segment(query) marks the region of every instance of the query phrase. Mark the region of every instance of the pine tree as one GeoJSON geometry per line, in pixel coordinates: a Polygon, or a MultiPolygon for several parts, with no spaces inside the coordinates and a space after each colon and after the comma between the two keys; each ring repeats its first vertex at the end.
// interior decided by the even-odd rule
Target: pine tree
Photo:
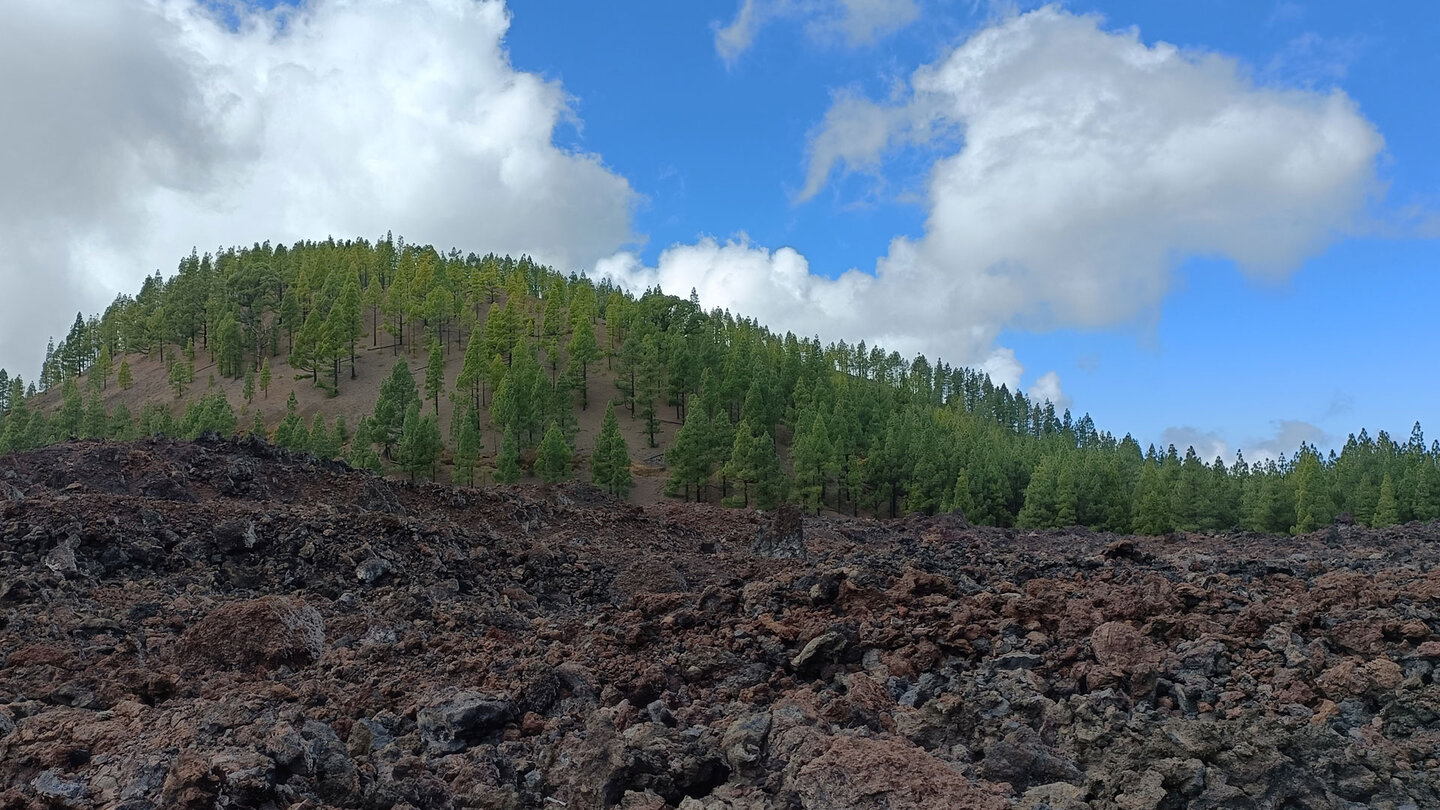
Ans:
{"type": "Polygon", "coordinates": [[[1291,529],[1292,534],[1308,533],[1330,523],[1334,515],[1334,508],[1318,453],[1314,448],[1306,446],[1301,449],[1294,471],[1295,485],[1296,523],[1291,529]]]}
{"type": "Polygon", "coordinates": [[[1042,458],[1032,473],[1030,480],[1025,491],[1024,504],[1016,519],[1017,526],[1024,528],[1049,528],[1057,525],[1057,504],[1059,484],[1059,460],[1056,456],[1050,455],[1042,458]]]}
{"type": "Polygon", "coordinates": [[[133,377],[131,369],[127,359],[122,359],[117,375],[117,382],[122,390],[129,390],[133,385],[133,377]]]}
{"type": "Polygon", "coordinates": [[[268,438],[268,434],[262,414],[258,410],[254,412],[253,422],[251,428],[251,434],[263,438],[268,438]]]}
{"type": "Polygon", "coordinates": [[[519,462],[519,448],[512,429],[505,429],[497,459],[497,463],[494,477],[497,483],[513,484],[519,481],[522,473],[519,462]]]}
{"type": "Polygon", "coordinates": [[[649,447],[657,447],[655,438],[659,425],[656,403],[660,390],[660,376],[661,372],[658,348],[653,336],[647,336],[642,343],[638,380],[639,384],[637,395],[639,401],[640,415],[644,421],[649,447]]]}
{"type": "Polygon", "coordinates": [[[253,372],[247,369],[244,380],[242,395],[247,404],[252,403],[255,393],[255,378],[253,372]]]}
{"type": "Polygon", "coordinates": [[[190,375],[185,361],[177,359],[170,366],[168,381],[175,394],[175,399],[179,399],[183,396],[190,381],[190,375]]]}
{"type": "MultiPolygon", "coordinates": [[[[91,374],[98,374],[101,384],[101,389],[104,390],[107,386],[108,382],[108,378],[112,370],[113,360],[113,355],[109,345],[104,345],[100,350],[96,364],[91,374]]],[[[0,388],[3,388],[3,383],[0,383],[0,388]]]]}
{"type": "Polygon", "coordinates": [[[1135,533],[1145,535],[1160,535],[1169,532],[1173,526],[1170,511],[1170,496],[1160,471],[1154,463],[1145,463],[1142,468],[1140,478],[1135,491],[1132,513],[1132,529],[1135,533]]]}
{"type": "Polygon", "coordinates": [[[109,438],[118,441],[131,441],[138,437],[131,412],[123,402],[118,404],[109,419],[109,425],[107,429],[109,438]]]}
{"type": "Polygon", "coordinates": [[[457,393],[462,389],[468,389],[471,406],[476,409],[482,408],[482,385],[487,375],[487,366],[485,362],[485,343],[482,333],[478,330],[472,330],[465,352],[460,372],[457,379],[457,393]]]}
{"type": "Polygon", "coordinates": [[[575,382],[575,386],[581,393],[582,410],[588,409],[588,367],[598,359],[600,355],[592,324],[587,313],[582,317],[575,317],[572,336],[567,348],[570,367],[568,374],[575,382]]]}
{"type": "Polygon", "coordinates": [[[1399,522],[1398,504],[1396,498],[1394,484],[1390,474],[1386,473],[1383,477],[1376,506],[1374,512],[1371,525],[1378,528],[1394,525],[1399,522]]]}
{"type": "Polygon", "coordinates": [[[737,426],[729,457],[723,468],[724,475],[739,482],[742,487],[742,498],[740,505],[748,508],[750,499],[750,485],[758,476],[758,472],[753,467],[753,461],[757,454],[754,448],[756,441],[748,422],[742,420],[737,426]]]}
{"type": "Polygon", "coordinates": [[[416,473],[428,471],[433,482],[434,478],[434,466],[440,455],[442,448],[440,433],[435,417],[429,414],[421,415],[419,403],[413,400],[407,407],[403,422],[403,426],[397,449],[397,458],[402,469],[409,473],[411,481],[415,480],[416,473]]]}
{"type": "Polygon", "coordinates": [[[272,375],[268,358],[265,358],[262,363],[259,379],[259,387],[264,397],[268,400],[268,389],[272,381],[272,375]]]}
{"type": "Polygon", "coordinates": [[[571,475],[573,453],[558,426],[552,424],[547,430],[539,448],[534,470],[542,482],[549,484],[568,479],[571,475]]]}
{"type": "Polygon", "coordinates": [[[298,415],[298,402],[292,389],[287,399],[286,412],[275,432],[274,439],[276,445],[301,453],[309,447],[309,436],[302,421],[298,415]]]}
{"type": "Polygon", "coordinates": [[[455,445],[455,470],[454,479],[457,483],[462,480],[469,486],[473,486],[475,481],[474,471],[479,459],[480,439],[476,417],[472,408],[467,406],[464,413],[459,420],[459,427],[455,445]]]}
{"type": "Polygon", "coordinates": [[[1207,470],[1199,459],[1193,447],[1189,447],[1182,462],[1171,498],[1171,516],[1174,527],[1180,531],[1193,532],[1200,531],[1205,522],[1208,484],[1207,470]]]}
{"type": "Polygon", "coordinates": [[[341,442],[338,436],[327,428],[322,414],[317,412],[312,421],[309,434],[310,440],[308,449],[317,456],[323,459],[332,459],[339,456],[341,442]]]}
{"type": "Polygon", "coordinates": [[[823,415],[816,413],[810,419],[791,445],[791,459],[797,496],[802,506],[813,510],[818,515],[823,504],[826,484],[834,472],[834,450],[823,415]]]}
{"type": "MultiPolygon", "coordinates": [[[[710,465],[711,449],[708,445],[711,429],[710,420],[697,398],[692,396],[692,404],[688,407],[685,422],[676,433],[665,455],[665,461],[671,472],[667,485],[667,494],[682,493],[687,501],[693,486],[697,501],[703,500],[703,488],[710,475],[710,465]]],[[[613,411],[613,402],[607,411],[607,420],[613,411]]]]}
{"type": "Polygon", "coordinates": [[[383,446],[384,456],[390,457],[392,448],[403,431],[405,414],[410,404],[418,404],[420,400],[414,379],[405,360],[401,358],[397,360],[390,373],[382,383],[377,398],[371,428],[375,441],[383,446]]]}
{"type": "Polygon", "coordinates": [[[630,470],[630,460],[625,442],[620,430],[612,402],[608,406],[601,428],[597,436],[591,460],[592,479],[596,485],[621,498],[627,497],[633,482],[630,470]]]}
{"type": "Polygon", "coordinates": [[[347,462],[355,469],[367,469],[377,473],[383,472],[380,456],[375,451],[374,446],[375,442],[372,430],[372,420],[367,416],[362,416],[357,426],[355,435],[352,440],[346,458],[347,462]]]}
{"type": "Polygon", "coordinates": [[[433,337],[429,344],[429,354],[425,384],[426,396],[434,399],[434,413],[438,417],[439,411],[438,406],[439,394],[445,388],[443,350],[440,342],[433,337]]]}
{"type": "Polygon", "coordinates": [[[92,391],[86,402],[83,415],[80,434],[82,438],[95,440],[107,438],[109,431],[109,418],[102,400],[98,392],[92,391]]]}

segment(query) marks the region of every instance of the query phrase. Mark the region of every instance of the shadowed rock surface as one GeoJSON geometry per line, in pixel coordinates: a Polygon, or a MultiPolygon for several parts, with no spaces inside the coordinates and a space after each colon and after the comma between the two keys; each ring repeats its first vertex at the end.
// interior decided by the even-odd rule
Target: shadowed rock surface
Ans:
{"type": "Polygon", "coordinates": [[[954,515],[887,522],[771,516],[682,503],[641,510],[580,486],[463,490],[390,482],[256,442],[71,443],[0,460],[0,808],[670,808],[984,808],[1166,810],[1177,808],[1440,808],[1440,548],[1435,525],[1377,530],[1339,525],[1301,538],[1168,536],[1159,539],[969,527],[954,515]]]}

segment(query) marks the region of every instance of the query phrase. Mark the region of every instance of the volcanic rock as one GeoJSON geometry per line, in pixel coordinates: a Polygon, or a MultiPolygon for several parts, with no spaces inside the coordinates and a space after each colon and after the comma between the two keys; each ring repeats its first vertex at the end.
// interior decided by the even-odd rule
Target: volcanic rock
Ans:
{"type": "Polygon", "coordinates": [[[179,641],[179,660],[188,666],[238,670],[273,669],[282,666],[298,668],[311,664],[323,654],[325,641],[324,622],[319,612],[301,600],[272,596],[223,604],[186,631],[179,641]]]}
{"type": "Polygon", "coordinates": [[[917,515],[893,521],[730,510],[704,504],[626,505],[582,485],[457,489],[389,480],[252,441],[73,442],[0,459],[0,808],[648,808],[672,810],[1011,807],[1030,810],[1440,808],[1440,525],[1332,526],[1310,535],[1122,537],[1086,530],[1018,532],[917,515]]]}

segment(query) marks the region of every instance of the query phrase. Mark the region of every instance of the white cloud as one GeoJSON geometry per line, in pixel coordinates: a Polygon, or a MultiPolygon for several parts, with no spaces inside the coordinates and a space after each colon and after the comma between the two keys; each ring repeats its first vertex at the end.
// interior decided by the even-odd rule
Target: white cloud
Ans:
{"type": "Polygon", "coordinates": [[[1277,459],[1294,454],[1302,444],[1310,444],[1323,448],[1332,438],[1326,431],[1314,424],[1301,420],[1288,419],[1273,421],[1274,434],[1269,436],[1249,438],[1242,444],[1247,461],[1252,463],[1269,459],[1277,459]]]}
{"type": "Polygon", "coordinates": [[[662,255],[657,268],[641,268],[632,257],[614,263],[632,276],[662,280],[666,289],[682,293],[690,288],[768,323],[843,336],[871,336],[901,351],[978,364],[992,359],[1002,329],[1098,328],[1122,323],[1155,309],[1170,288],[1177,262],[1198,255],[1230,257],[1249,275],[1279,278],[1353,228],[1377,188],[1375,168],[1384,140],[1345,94],[1256,86],[1233,58],[1142,43],[1137,30],[1106,31],[1098,19],[1048,7],[999,21],[911,76],[908,96],[880,104],[842,92],[812,139],[810,175],[802,199],[814,194],[837,168],[875,170],[896,146],[920,142],[944,150],[929,174],[925,231],[919,238],[896,237],[872,274],[851,270],[833,280],[811,273],[804,257],[789,247],[771,252],[744,241],[677,246],[662,255]]]}
{"type": "Polygon", "coordinates": [[[1028,390],[1029,398],[1038,403],[1049,402],[1053,403],[1057,410],[1063,411],[1072,404],[1070,398],[1065,395],[1062,389],[1060,378],[1057,372],[1050,371],[1037,378],[1028,390]]]}
{"type": "Polygon", "coordinates": [[[1248,463],[1252,464],[1291,456],[1304,444],[1311,444],[1325,449],[1333,437],[1317,425],[1301,420],[1274,420],[1271,424],[1273,431],[1270,435],[1247,438],[1238,442],[1238,447],[1231,444],[1221,432],[1189,426],[1168,427],[1162,432],[1157,446],[1162,450],[1172,443],[1183,457],[1187,447],[1194,447],[1200,459],[1208,464],[1218,456],[1224,459],[1227,465],[1234,462],[1234,449],[1239,449],[1248,463]]]}
{"type": "Polygon", "coordinates": [[[8,260],[0,272],[0,359],[37,366],[46,332],[67,329],[66,307],[94,311],[157,267],[169,272],[189,248],[322,237],[378,236],[391,229],[413,241],[530,254],[563,268],[587,266],[633,239],[629,220],[637,197],[626,180],[607,169],[597,157],[557,148],[552,134],[571,114],[561,86],[511,67],[503,43],[510,17],[499,0],[312,0],[293,12],[266,12],[237,4],[238,26],[224,25],[203,0],[139,0],[85,5],[19,0],[4,11],[7,45],[0,53],[0,108],[14,111],[0,132],[0,248],[8,260]]]}
{"type": "Polygon", "coordinates": [[[1228,466],[1233,460],[1230,456],[1229,446],[1219,433],[1212,431],[1204,431],[1191,426],[1167,427],[1162,433],[1159,444],[1160,450],[1173,444],[1183,458],[1188,448],[1194,448],[1198,457],[1208,464],[1218,457],[1222,458],[1228,466]]]}
{"type": "Polygon", "coordinates": [[[849,47],[859,47],[871,44],[881,37],[905,27],[918,19],[920,10],[916,0],[743,0],[734,18],[727,25],[715,25],[715,50],[727,64],[733,64],[753,43],[755,37],[764,26],[777,19],[792,19],[805,20],[805,30],[812,39],[819,42],[838,41],[849,47]]]}

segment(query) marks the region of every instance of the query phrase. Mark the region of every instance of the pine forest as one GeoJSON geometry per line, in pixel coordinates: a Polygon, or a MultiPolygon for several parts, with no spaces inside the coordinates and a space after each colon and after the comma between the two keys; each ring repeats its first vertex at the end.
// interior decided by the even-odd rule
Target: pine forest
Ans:
{"type": "Polygon", "coordinates": [[[458,486],[580,478],[625,498],[642,475],[655,475],[668,497],[768,509],[785,500],[811,510],[882,518],[961,511],[971,523],[1026,528],[1069,527],[1153,535],[1176,531],[1310,532],[1341,518],[1376,527],[1440,517],[1440,442],[1427,443],[1418,422],[1404,439],[1359,431],[1336,454],[1307,445],[1278,460],[1202,459],[1190,448],[1147,446],[993,383],[982,371],[860,343],[831,342],[768,330],[747,317],[653,289],[637,294],[576,274],[565,275],[523,257],[446,253],[388,236],[378,241],[328,241],[190,253],[168,279],[158,272],[94,317],[78,316],[66,337],[47,346],[40,378],[29,382],[0,370],[0,453],[69,440],[257,433],[282,446],[404,478],[448,481],[458,486]]]}

